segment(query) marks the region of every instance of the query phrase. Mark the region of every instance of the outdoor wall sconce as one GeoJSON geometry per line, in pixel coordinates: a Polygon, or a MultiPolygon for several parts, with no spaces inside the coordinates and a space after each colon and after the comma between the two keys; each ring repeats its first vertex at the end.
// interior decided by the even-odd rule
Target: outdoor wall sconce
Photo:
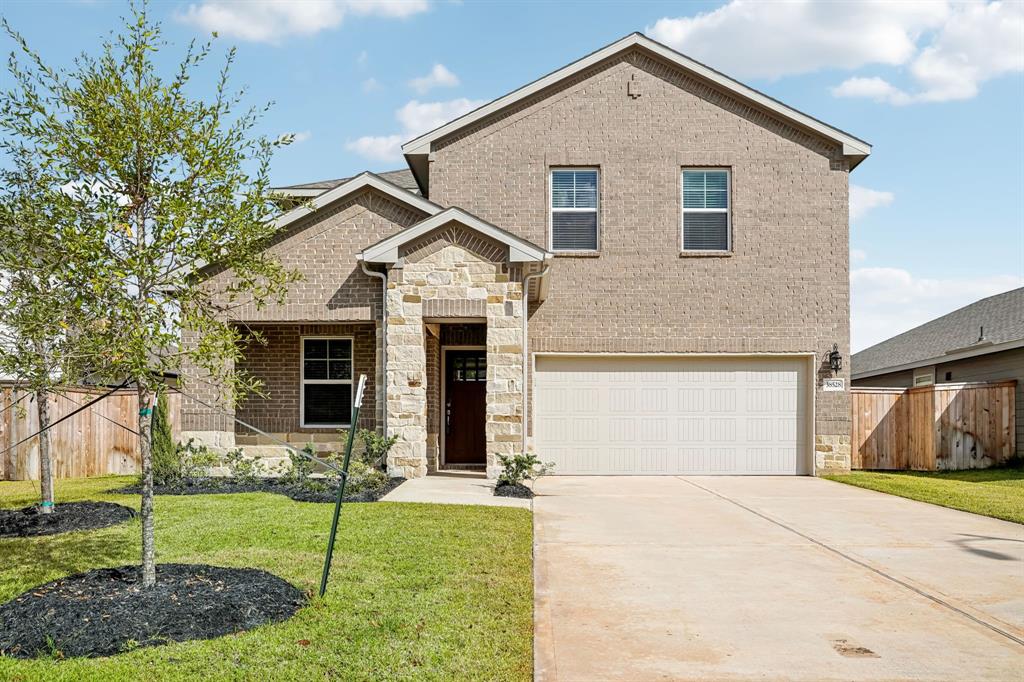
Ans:
{"type": "Polygon", "coordinates": [[[838,350],[837,344],[833,344],[833,348],[827,355],[829,366],[835,376],[842,368],[842,358],[841,354],[838,350]]]}

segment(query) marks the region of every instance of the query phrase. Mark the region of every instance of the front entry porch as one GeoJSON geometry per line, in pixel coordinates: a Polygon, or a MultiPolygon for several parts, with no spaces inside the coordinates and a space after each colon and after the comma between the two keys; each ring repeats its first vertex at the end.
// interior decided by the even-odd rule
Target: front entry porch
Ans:
{"type": "Polygon", "coordinates": [[[454,208],[449,209],[362,252],[363,261],[387,265],[385,418],[388,434],[398,438],[388,457],[389,475],[416,478],[441,469],[483,469],[489,478],[495,478],[502,468],[498,456],[514,454],[523,448],[524,404],[524,345],[526,299],[532,289],[539,300],[546,251],[454,208]]]}

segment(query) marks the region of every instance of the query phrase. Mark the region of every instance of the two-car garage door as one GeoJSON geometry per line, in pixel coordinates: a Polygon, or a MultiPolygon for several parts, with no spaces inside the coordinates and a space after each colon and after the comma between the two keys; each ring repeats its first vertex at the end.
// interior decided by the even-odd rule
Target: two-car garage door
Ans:
{"type": "Polygon", "coordinates": [[[542,461],[555,463],[555,474],[665,475],[678,474],[809,474],[808,448],[807,359],[793,356],[731,357],[537,356],[534,377],[535,450],[542,461]]]}

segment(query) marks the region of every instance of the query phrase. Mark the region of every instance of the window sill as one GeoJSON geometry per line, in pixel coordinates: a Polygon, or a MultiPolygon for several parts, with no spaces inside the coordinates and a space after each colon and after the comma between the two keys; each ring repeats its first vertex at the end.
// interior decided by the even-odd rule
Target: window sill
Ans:
{"type": "Polygon", "coordinates": [[[724,258],[731,257],[734,255],[732,251],[726,250],[688,250],[686,251],[681,251],[679,255],[680,258],[724,258]]]}
{"type": "Polygon", "coordinates": [[[600,256],[600,251],[594,250],[585,250],[581,251],[553,251],[553,255],[557,258],[561,257],[572,258],[596,258],[600,256]]]}

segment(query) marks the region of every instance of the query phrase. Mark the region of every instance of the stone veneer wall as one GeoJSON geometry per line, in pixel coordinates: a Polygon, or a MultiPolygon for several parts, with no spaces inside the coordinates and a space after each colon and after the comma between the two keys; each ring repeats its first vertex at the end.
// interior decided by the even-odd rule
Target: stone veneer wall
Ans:
{"type": "Polygon", "coordinates": [[[507,265],[505,247],[487,240],[455,223],[449,223],[404,250],[402,265],[393,267],[390,274],[386,304],[389,318],[387,328],[388,358],[386,403],[388,432],[399,437],[388,458],[389,474],[410,477],[424,476],[428,469],[427,383],[432,375],[440,382],[439,373],[428,373],[423,309],[435,310],[457,309],[461,306],[445,302],[468,301],[480,304],[485,314],[488,367],[485,426],[488,476],[495,477],[500,469],[497,456],[517,452],[522,436],[522,334],[523,292],[518,270],[507,265]]]}

